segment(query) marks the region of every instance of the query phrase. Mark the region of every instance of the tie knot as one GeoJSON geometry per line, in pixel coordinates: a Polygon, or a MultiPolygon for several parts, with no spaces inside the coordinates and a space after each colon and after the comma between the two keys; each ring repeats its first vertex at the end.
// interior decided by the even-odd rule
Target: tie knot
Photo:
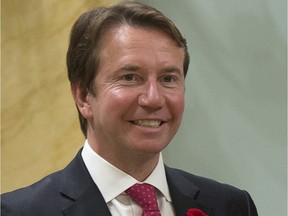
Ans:
{"type": "Polygon", "coordinates": [[[143,215],[160,215],[159,208],[158,209],[157,199],[155,191],[155,189],[152,185],[146,184],[136,184],[126,190],[126,192],[143,210],[142,216],[143,215]]]}

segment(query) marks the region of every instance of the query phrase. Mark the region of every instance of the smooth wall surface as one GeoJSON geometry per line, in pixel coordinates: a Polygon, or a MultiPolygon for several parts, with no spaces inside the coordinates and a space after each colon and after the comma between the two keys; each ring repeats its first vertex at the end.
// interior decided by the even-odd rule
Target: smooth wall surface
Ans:
{"type": "Polygon", "coordinates": [[[287,215],[287,171],[286,84],[287,56],[287,4],[285,0],[263,0],[243,1],[220,0],[216,1],[188,0],[175,1],[171,0],[143,0],[162,11],[178,24],[180,29],[188,39],[191,58],[190,70],[186,82],[186,111],[181,129],[165,153],[164,158],[169,165],[187,170],[193,173],[225,182],[249,191],[257,205],[260,216],[281,215],[287,215]]]}
{"type": "Polygon", "coordinates": [[[79,128],[77,112],[70,93],[70,88],[66,73],[66,53],[70,30],[73,24],[80,14],[92,7],[117,2],[113,0],[60,0],[2,0],[1,16],[2,22],[2,36],[1,40],[2,48],[2,107],[1,111],[2,119],[1,126],[2,164],[1,168],[2,192],[8,191],[28,185],[48,174],[64,167],[74,156],[84,143],[84,139],[79,128]]]}

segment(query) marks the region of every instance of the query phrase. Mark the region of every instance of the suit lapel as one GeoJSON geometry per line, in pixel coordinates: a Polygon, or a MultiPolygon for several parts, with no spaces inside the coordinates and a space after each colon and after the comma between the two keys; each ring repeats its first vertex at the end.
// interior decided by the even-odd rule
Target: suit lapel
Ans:
{"type": "MultiPolygon", "coordinates": [[[[93,181],[82,159],[81,154],[82,148],[71,163],[62,171],[60,193],[72,201],[63,209],[64,215],[69,216],[92,216],[90,215],[99,216],[111,216],[111,214],[104,199],[101,194],[98,188],[93,181]]],[[[177,216],[186,216],[188,209],[192,208],[196,208],[200,209],[210,216],[213,216],[213,210],[209,207],[197,201],[197,198],[200,191],[198,187],[182,175],[181,171],[165,167],[168,184],[175,212],[177,216]]]]}
{"type": "Polygon", "coordinates": [[[97,216],[111,216],[111,214],[106,204],[97,187],[91,185],[91,187],[87,188],[87,189],[72,205],[65,209],[64,210],[64,214],[67,216],[80,216],[78,215],[85,216],[92,216],[90,215],[97,216]]]}
{"type": "Polygon", "coordinates": [[[200,192],[199,188],[181,174],[182,171],[175,170],[168,167],[165,167],[167,179],[168,184],[172,200],[176,215],[182,216],[186,216],[187,214],[188,209],[192,208],[196,208],[201,209],[204,213],[205,211],[206,215],[212,216],[214,215],[213,210],[208,206],[204,204],[197,201],[197,197],[200,192]]]}
{"type": "Polygon", "coordinates": [[[77,155],[71,163],[62,171],[60,191],[61,194],[69,198],[72,202],[62,210],[66,216],[92,216],[90,215],[99,216],[111,216],[111,214],[102,195],[90,176],[88,171],[82,159],[81,154],[82,148],[77,155]]]}

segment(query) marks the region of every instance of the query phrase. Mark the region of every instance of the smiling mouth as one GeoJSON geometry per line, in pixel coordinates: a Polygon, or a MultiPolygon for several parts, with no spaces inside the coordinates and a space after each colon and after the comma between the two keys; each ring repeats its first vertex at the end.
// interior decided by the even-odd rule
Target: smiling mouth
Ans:
{"type": "Polygon", "coordinates": [[[137,120],[133,121],[133,124],[138,125],[136,126],[149,127],[156,128],[160,126],[161,126],[161,125],[163,122],[159,120],[137,120]]]}

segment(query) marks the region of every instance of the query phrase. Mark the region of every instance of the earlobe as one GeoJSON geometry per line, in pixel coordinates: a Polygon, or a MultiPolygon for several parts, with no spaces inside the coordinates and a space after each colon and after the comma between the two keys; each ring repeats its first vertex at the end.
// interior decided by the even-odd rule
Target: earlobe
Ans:
{"type": "Polygon", "coordinates": [[[85,119],[88,119],[92,117],[92,111],[90,103],[88,99],[89,95],[90,94],[88,90],[83,90],[80,86],[80,81],[71,85],[71,91],[76,105],[79,111],[85,119]]]}

